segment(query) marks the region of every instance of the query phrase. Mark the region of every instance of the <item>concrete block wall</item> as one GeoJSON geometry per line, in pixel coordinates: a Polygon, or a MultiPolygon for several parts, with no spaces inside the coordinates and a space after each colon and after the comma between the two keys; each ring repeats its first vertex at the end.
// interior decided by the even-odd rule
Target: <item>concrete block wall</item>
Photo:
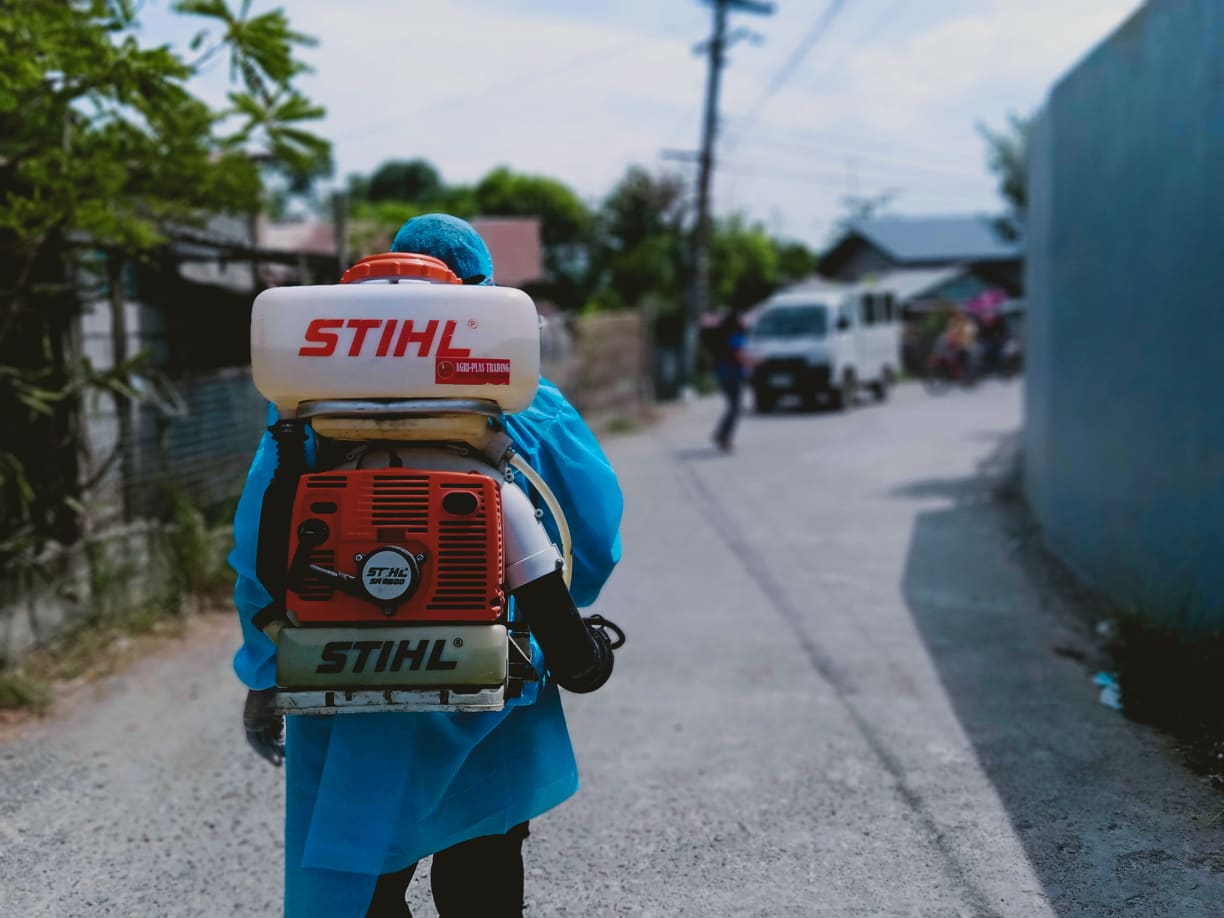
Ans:
{"type": "Polygon", "coordinates": [[[616,419],[628,420],[638,418],[650,401],[649,385],[652,374],[646,323],[640,312],[621,312],[583,317],[576,325],[575,362],[573,381],[565,393],[593,427],[616,419]]]}
{"type": "Polygon", "coordinates": [[[637,311],[577,317],[565,324],[564,344],[559,343],[556,329],[542,353],[542,373],[556,384],[595,429],[613,420],[632,420],[640,417],[651,403],[652,355],[647,320],[637,311]]]}
{"type": "Polygon", "coordinates": [[[1217,0],[1151,0],[1052,89],[1034,139],[1028,224],[1025,473],[1026,491],[1050,547],[1081,575],[1123,605],[1159,617],[1190,631],[1224,628],[1224,5],[1217,0]]]}
{"type": "MultiPolygon", "coordinates": [[[[103,480],[90,497],[91,505],[114,504],[120,488],[132,489],[137,511],[157,503],[151,499],[156,489],[171,485],[191,495],[201,505],[210,506],[238,496],[265,422],[265,405],[250,380],[249,368],[231,368],[179,380],[177,389],[184,413],[163,428],[155,415],[138,411],[133,481],[103,480]]],[[[160,521],[141,521],[128,525],[114,524],[84,544],[48,551],[44,578],[31,576],[21,581],[0,582],[0,667],[50,640],[75,623],[100,612],[101,604],[118,602],[136,606],[153,600],[168,588],[169,570],[157,561],[156,540],[162,532],[160,521]],[[106,575],[105,596],[99,594],[99,571],[106,575]]],[[[613,419],[638,418],[647,405],[649,379],[645,323],[637,313],[578,318],[563,328],[558,319],[545,348],[545,370],[597,431],[613,419]]],[[[92,420],[95,436],[115,420],[104,405],[92,420]]]]}
{"type": "Polygon", "coordinates": [[[4,599],[0,602],[0,666],[18,659],[30,649],[44,644],[76,623],[93,615],[105,615],[109,607],[121,605],[131,608],[154,601],[165,587],[164,566],[156,563],[154,542],[159,532],[155,524],[141,522],[115,528],[73,546],[52,546],[45,554],[43,571],[39,574],[28,574],[17,580],[8,575],[1,584],[4,599]]]}

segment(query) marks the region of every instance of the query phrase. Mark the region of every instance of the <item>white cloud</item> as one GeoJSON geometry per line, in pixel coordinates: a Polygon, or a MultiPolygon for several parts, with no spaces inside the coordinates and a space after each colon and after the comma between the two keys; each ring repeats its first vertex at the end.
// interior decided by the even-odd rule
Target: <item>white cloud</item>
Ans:
{"type": "Polygon", "coordinates": [[[998,209],[993,180],[984,167],[984,149],[974,125],[981,121],[998,126],[1009,112],[1029,113],[1038,107],[1050,85],[1135,8],[1136,0],[993,0],[973,3],[958,13],[937,14],[934,3],[893,4],[905,20],[889,28],[887,4],[873,4],[876,28],[868,15],[831,31],[791,81],[770,102],[748,137],[733,146],[735,156],[820,171],[810,185],[789,193],[767,190],[764,180],[725,182],[724,205],[748,207],[761,200],[780,210],[786,230],[820,242],[839,208],[839,199],[854,187],[861,194],[903,188],[895,207],[904,212],[998,209]],[[843,175],[841,183],[829,178],[830,173],[843,175]]]}
{"type": "MultiPolygon", "coordinates": [[[[387,158],[425,156],[451,181],[472,181],[496,164],[556,176],[593,201],[633,162],[659,167],[661,148],[696,148],[706,67],[691,47],[709,30],[709,9],[695,0],[596,5],[533,0],[512,4],[487,0],[437,0],[427,5],[381,0],[297,0],[287,8],[294,27],[321,40],[307,55],[316,72],[303,83],[309,95],[329,108],[321,130],[333,139],[339,172],[369,171],[387,158]]],[[[897,206],[904,211],[988,210],[997,207],[974,122],[1000,123],[1008,110],[1032,111],[1054,80],[1133,9],[1137,0],[852,0],[784,86],[769,98],[737,143],[737,129],[823,8],[823,3],[782,0],[774,17],[735,16],[734,23],[762,32],[765,44],[736,46],[723,79],[723,109],[731,142],[723,152],[729,168],[715,177],[716,207],[744,209],[786,233],[820,244],[845,192],[904,187],[897,206]],[[787,172],[786,181],[730,171],[735,163],[787,172]]],[[[152,37],[186,42],[191,25],[150,10],[152,37]]],[[[225,73],[219,68],[204,85],[213,98],[221,98],[225,73]]]]}
{"type": "Polygon", "coordinates": [[[399,3],[369,3],[368,17],[387,26],[353,40],[348,9],[335,4],[295,6],[295,26],[326,38],[315,54],[317,75],[305,84],[311,95],[329,104],[328,124],[341,170],[369,170],[388,157],[427,156],[450,181],[473,180],[498,162],[523,170],[556,174],[589,196],[599,195],[631,161],[654,161],[661,142],[659,125],[690,113],[703,71],[676,40],[568,19],[550,21],[453,2],[432,4],[426,21],[418,22],[399,3]]]}

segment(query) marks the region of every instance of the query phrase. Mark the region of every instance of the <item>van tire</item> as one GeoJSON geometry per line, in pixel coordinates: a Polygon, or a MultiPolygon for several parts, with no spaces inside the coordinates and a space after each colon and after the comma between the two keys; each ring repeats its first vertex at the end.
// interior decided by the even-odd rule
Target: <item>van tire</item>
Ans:
{"type": "Polygon", "coordinates": [[[889,366],[885,366],[881,368],[879,379],[871,386],[874,396],[878,402],[883,402],[887,399],[889,389],[896,385],[897,379],[895,371],[889,366]]]}
{"type": "Polygon", "coordinates": [[[767,414],[772,412],[776,406],[778,399],[778,395],[771,390],[762,388],[754,388],[754,407],[757,413],[762,414],[767,414]]]}
{"type": "Polygon", "coordinates": [[[839,411],[846,411],[853,407],[857,401],[858,385],[857,378],[853,370],[847,370],[844,375],[841,386],[831,391],[833,409],[839,411]]]}

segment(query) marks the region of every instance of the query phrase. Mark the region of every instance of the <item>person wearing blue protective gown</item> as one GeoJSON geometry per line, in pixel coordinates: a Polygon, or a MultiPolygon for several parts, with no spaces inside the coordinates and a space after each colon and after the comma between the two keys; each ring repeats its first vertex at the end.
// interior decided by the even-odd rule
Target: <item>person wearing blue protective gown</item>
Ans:
{"type": "MultiPolygon", "coordinates": [[[[578,788],[578,773],[556,684],[548,679],[546,663],[533,639],[533,661],[541,678],[498,713],[383,713],[289,718],[282,748],[286,770],[285,915],[294,918],[410,915],[402,897],[413,866],[423,857],[435,853],[434,892],[440,915],[522,915],[521,845],[528,821],[569,798],[578,788]],[[471,891],[487,897],[474,906],[471,891]]],[[[569,522],[573,544],[572,598],[578,607],[591,605],[620,557],[619,525],[624,502],[613,470],[586,424],[555,386],[542,378],[536,398],[526,410],[503,418],[517,450],[550,484],[569,522]]],[[[261,500],[276,466],[276,451],[269,433],[263,434],[236,512],[231,565],[237,574],[234,596],[244,640],[234,659],[235,674],[251,690],[244,719],[252,746],[279,765],[278,722],[258,702],[275,684],[275,646],[251,620],[271,599],[255,575],[261,500]]],[[[465,283],[493,283],[493,263],[486,246],[469,223],[437,213],[412,219],[397,234],[392,249],[440,257],[465,283]]],[[[312,464],[316,443],[308,442],[307,461],[312,464]]],[[[559,543],[555,528],[546,516],[545,524],[559,543]]]]}

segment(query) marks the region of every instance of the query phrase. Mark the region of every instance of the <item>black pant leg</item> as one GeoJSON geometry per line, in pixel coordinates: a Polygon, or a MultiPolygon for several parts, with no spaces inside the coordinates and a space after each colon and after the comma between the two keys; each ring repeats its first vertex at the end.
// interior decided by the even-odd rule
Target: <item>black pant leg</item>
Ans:
{"type": "Polygon", "coordinates": [[[726,378],[719,383],[726,400],[726,406],[715,432],[715,439],[724,446],[729,446],[733,438],[742,400],[742,381],[738,378],[726,378]]]}
{"type": "Polygon", "coordinates": [[[405,901],[407,889],[417,867],[415,863],[403,870],[395,873],[380,875],[367,913],[366,918],[412,918],[411,912],[405,901]]]}
{"type": "Polygon", "coordinates": [[[459,844],[434,854],[431,872],[431,885],[434,901],[441,918],[521,918],[524,906],[524,873],[522,857],[522,842],[529,836],[528,823],[521,823],[503,835],[483,836],[459,844]]]}

